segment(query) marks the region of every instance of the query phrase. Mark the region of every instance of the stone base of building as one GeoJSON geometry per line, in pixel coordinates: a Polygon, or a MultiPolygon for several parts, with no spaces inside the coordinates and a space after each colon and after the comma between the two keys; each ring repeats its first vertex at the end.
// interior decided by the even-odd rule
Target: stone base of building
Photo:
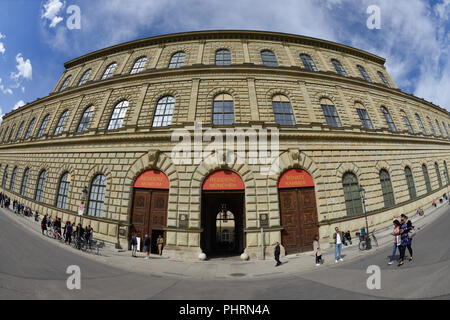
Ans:
{"type": "Polygon", "coordinates": [[[199,256],[202,252],[201,248],[199,247],[178,246],[170,245],[166,245],[164,248],[163,252],[163,256],[177,259],[188,260],[194,260],[198,261],[199,260],[199,256]]]}

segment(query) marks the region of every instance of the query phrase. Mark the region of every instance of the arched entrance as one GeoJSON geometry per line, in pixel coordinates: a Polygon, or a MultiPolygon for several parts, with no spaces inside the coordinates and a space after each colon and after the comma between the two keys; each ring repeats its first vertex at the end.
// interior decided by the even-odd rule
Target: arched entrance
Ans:
{"type": "Polygon", "coordinates": [[[296,253],[313,250],[312,244],[316,233],[318,235],[318,218],[313,179],[305,170],[299,169],[290,169],[281,176],[278,183],[281,224],[283,228],[281,240],[287,254],[296,253]]]}
{"type": "Polygon", "coordinates": [[[239,175],[229,170],[220,170],[212,173],[204,181],[202,189],[202,222],[201,247],[203,251],[209,256],[237,255],[242,253],[245,247],[244,242],[244,223],[245,217],[244,210],[245,187],[243,182],[239,175]]]}
{"type": "Polygon", "coordinates": [[[136,180],[134,184],[133,204],[132,211],[131,220],[130,237],[135,232],[137,237],[141,238],[141,247],[143,248],[143,242],[146,233],[151,236],[151,253],[158,253],[156,241],[159,235],[163,237],[165,242],[165,230],[167,217],[169,181],[165,174],[158,170],[148,170],[140,175],[136,180]]]}

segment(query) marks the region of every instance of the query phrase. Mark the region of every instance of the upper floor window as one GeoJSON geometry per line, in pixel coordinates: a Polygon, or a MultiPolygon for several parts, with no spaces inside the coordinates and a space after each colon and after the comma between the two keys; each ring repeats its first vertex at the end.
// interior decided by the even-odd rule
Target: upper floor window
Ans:
{"type": "Polygon", "coordinates": [[[410,122],[408,118],[405,113],[405,115],[403,115],[403,118],[402,116],[404,122],[407,129],[410,134],[414,134],[414,131],[410,122]]]}
{"type": "Polygon", "coordinates": [[[273,97],[272,102],[275,118],[276,123],[280,125],[296,125],[295,120],[291,104],[289,100],[286,96],[282,95],[278,95],[273,97]]]}
{"type": "Polygon", "coordinates": [[[172,120],[174,111],[175,99],[173,96],[165,96],[159,100],[157,104],[153,121],[153,127],[162,127],[171,125],[172,120]]]}
{"type": "Polygon", "coordinates": [[[300,58],[305,68],[306,69],[310,71],[318,71],[318,70],[312,58],[307,54],[300,54],[300,58]]]}
{"type": "Polygon", "coordinates": [[[6,137],[9,129],[9,127],[7,127],[4,133],[2,141],[5,142],[6,137]]]}
{"type": "Polygon", "coordinates": [[[379,174],[381,187],[385,206],[385,208],[387,208],[395,205],[394,195],[391,181],[389,173],[385,169],[381,169],[379,174]]]}
{"type": "Polygon", "coordinates": [[[13,170],[10,184],[10,191],[14,191],[15,182],[17,174],[17,168],[16,166],[13,170]]]}
{"type": "Polygon", "coordinates": [[[6,188],[6,184],[8,179],[8,164],[5,168],[3,176],[2,184],[2,188],[4,189],[6,188]]]}
{"type": "Polygon", "coordinates": [[[409,166],[405,167],[405,176],[407,183],[409,195],[411,200],[415,199],[416,197],[416,192],[414,180],[412,172],[409,166]]]}
{"type": "Polygon", "coordinates": [[[418,123],[421,130],[423,134],[427,134],[425,127],[419,115],[416,113],[415,115],[417,122],[418,123]]]}
{"type": "Polygon", "coordinates": [[[24,173],[21,186],[20,195],[25,196],[26,194],[26,189],[28,182],[30,169],[28,168],[27,168],[24,173]]]}
{"type": "Polygon", "coordinates": [[[231,65],[231,52],[227,49],[221,49],[216,51],[215,60],[215,64],[218,66],[227,66],[231,65]]]}
{"type": "Polygon", "coordinates": [[[346,77],[348,76],[344,68],[341,63],[337,60],[336,59],[332,59],[331,61],[338,74],[339,74],[346,77]]]}
{"type": "Polygon", "coordinates": [[[181,51],[180,52],[176,52],[176,53],[172,55],[169,65],[169,68],[179,68],[184,66],[186,56],[185,52],[181,51]]]}
{"type": "Polygon", "coordinates": [[[234,123],[234,105],[232,96],[228,94],[219,94],[214,98],[213,107],[213,125],[230,125],[234,123]]]}
{"type": "Polygon", "coordinates": [[[261,50],[261,55],[262,61],[265,66],[272,67],[276,67],[278,66],[278,62],[276,56],[273,51],[267,50],[263,50],[262,52],[261,50]]]}
{"type": "Polygon", "coordinates": [[[59,92],[61,92],[65,90],[68,86],[72,77],[70,74],[64,81],[60,88],[59,92]]]}
{"type": "Polygon", "coordinates": [[[442,125],[445,131],[447,138],[449,136],[447,128],[444,122],[442,120],[442,125]]]}
{"type": "Polygon", "coordinates": [[[435,162],[435,169],[438,181],[439,187],[440,189],[442,186],[442,181],[440,173],[439,166],[437,162],[435,162]]]}
{"type": "Polygon", "coordinates": [[[78,84],[78,86],[84,85],[87,81],[88,80],[90,75],[92,71],[91,69],[87,69],[89,70],[85,71],[80,80],[78,84]]]}
{"type": "Polygon", "coordinates": [[[448,185],[450,181],[449,180],[449,175],[446,161],[444,161],[444,173],[446,181],[447,186],[448,185]]]}
{"type": "Polygon", "coordinates": [[[39,175],[36,188],[35,196],[35,200],[39,202],[42,202],[43,198],[45,182],[46,178],[46,172],[44,169],[39,175]]]}
{"type": "Polygon", "coordinates": [[[343,186],[347,215],[350,216],[358,215],[363,213],[362,203],[359,185],[356,175],[350,172],[346,172],[343,177],[343,186]]]}
{"type": "Polygon", "coordinates": [[[365,81],[369,82],[371,83],[372,81],[370,77],[367,73],[365,69],[365,68],[360,65],[357,65],[357,67],[365,81]]]}
{"type": "Polygon", "coordinates": [[[28,139],[30,136],[36,120],[34,119],[36,118],[33,118],[30,123],[27,129],[24,139],[28,139]]]}
{"type": "Polygon", "coordinates": [[[21,133],[23,129],[24,123],[25,123],[23,120],[19,127],[16,135],[15,140],[18,140],[20,137],[21,133]]]}
{"type": "Polygon", "coordinates": [[[37,134],[37,138],[43,137],[41,136],[43,135],[45,130],[50,117],[49,113],[48,115],[46,115],[42,122],[38,132],[37,134]]]}
{"type": "Polygon", "coordinates": [[[396,128],[395,124],[389,112],[386,107],[383,106],[381,109],[386,122],[388,126],[389,130],[394,132],[397,131],[396,128]]]}
{"type": "Polygon", "coordinates": [[[428,116],[427,118],[428,122],[432,133],[432,135],[436,136],[436,132],[434,128],[433,124],[430,118],[428,116]]]}
{"type": "Polygon", "coordinates": [[[443,137],[443,135],[444,137],[443,132],[437,119],[435,119],[436,124],[441,136],[443,137]]]}
{"type": "Polygon", "coordinates": [[[14,130],[16,125],[14,124],[12,127],[11,132],[10,130],[9,136],[7,142],[10,142],[13,135],[14,130]]]}
{"type": "Polygon", "coordinates": [[[360,119],[362,123],[362,126],[366,129],[372,130],[374,128],[368,113],[366,109],[365,108],[361,108],[362,106],[361,107],[356,109],[360,119]]]}
{"type": "Polygon", "coordinates": [[[116,105],[112,114],[108,128],[108,130],[114,130],[119,129],[122,127],[126,114],[129,105],[129,101],[122,101],[116,105]]]}
{"type": "Polygon", "coordinates": [[[67,209],[68,196],[70,185],[69,177],[69,173],[65,172],[62,176],[59,184],[56,203],[56,207],[62,209],[67,209]]]}
{"type": "Polygon", "coordinates": [[[89,194],[89,199],[88,203],[87,214],[93,216],[97,217],[101,217],[102,215],[106,190],[106,177],[103,175],[96,175],[92,181],[89,194]]]}
{"type": "Polygon", "coordinates": [[[131,74],[135,74],[139,73],[143,71],[148,60],[147,57],[143,56],[143,57],[138,58],[135,62],[130,73],[131,74]]]}
{"type": "Polygon", "coordinates": [[[84,111],[77,129],[77,133],[81,133],[87,131],[89,123],[93,115],[92,106],[88,106],[84,111]]]}
{"type": "Polygon", "coordinates": [[[65,124],[67,118],[69,113],[69,110],[65,110],[62,114],[59,119],[56,127],[54,133],[54,135],[58,135],[61,134],[65,124]]]}
{"type": "Polygon", "coordinates": [[[107,66],[101,80],[109,79],[108,78],[112,77],[114,72],[117,67],[117,63],[115,62],[114,62],[107,66]]]}
{"type": "Polygon", "coordinates": [[[391,87],[389,83],[382,72],[381,71],[377,71],[377,73],[384,85],[388,87],[388,88],[392,88],[391,87]]]}
{"type": "Polygon", "coordinates": [[[342,125],[336,108],[331,100],[327,99],[323,99],[320,101],[322,110],[326,121],[327,125],[331,127],[341,127],[342,125]]]}
{"type": "Polygon", "coordinates": [[[422,167],[422,169],[424,177],[425,184],[427,192],[428,193],[432,192],[431,185],[427,168],[425,164],[423,164],[422,167]]]}

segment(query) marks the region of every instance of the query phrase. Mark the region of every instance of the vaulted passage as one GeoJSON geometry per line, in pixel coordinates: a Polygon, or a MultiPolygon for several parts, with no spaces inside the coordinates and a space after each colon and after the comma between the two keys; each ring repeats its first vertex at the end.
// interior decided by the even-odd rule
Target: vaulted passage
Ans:
{"type": "Polygon", "coordinates": [[[305,171],[301,169],[292,169],[285,172],[281,177],[278,184],[281,221],[283,229],[281,237],[282,244],[285,248],[286,254],[290,254],[313,250],[312,244],[315,236],[319,232],[316,201],[315,196],[314,183],[310,175],[305,171]]]}

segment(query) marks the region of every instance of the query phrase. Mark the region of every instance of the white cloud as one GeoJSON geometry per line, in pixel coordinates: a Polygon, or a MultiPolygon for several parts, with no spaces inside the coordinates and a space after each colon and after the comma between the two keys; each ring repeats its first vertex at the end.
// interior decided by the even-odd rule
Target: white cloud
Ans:
{"type": "Polygon", "coordinates": [[[33,79],[32,78],[32,67],[30,59],[24,59],[21,53],[20,53],[16,55],[16,60],[17,64],[16,67],[18,71],[17,73],[11,73],[11,78],[17,81],[19,81],[21,77],[22,78],[29,80],[33,79]]]}
{"type": "Polygon", "coordinates": [[[13,110],[15,110],[25,105],[25,102],[22,100],[19,101],[14,105],[13,110]]]}
{"type": "Polygon", "coordinates": [[[0,39],[6,38],[6,35],[5,35],[1,33],[0,34],[0,39]]]}
{"type": "Polygon", "coordinates": [[[0,123],[1,125],[4,114],[1,108],[0,109],[0,123]]]}
{"type": "Polygon", "coordinates": [[[1,84],[2,83],[2,79],[0,77],[0,90],[2,92],[5,94],[9,94],[12,95],[13,93],[11,89],[9,88],[5,88],[3,84],[1,84]]]}
{"type": "Polygon", "coordinates": [[[58,23],[60,23],[63,19],[62,17],[58,16],[58,15],[63,7],[66,4],[58,0],[49,0],[43,5],[43,9],[41,17],[42,19],[46,19],[50,21],[50,23],[49,27],[52,28],[56,27],[58,23]]]}
{"type": "Polygon", "coordinates": [[[0,53],[3,54],[4,54],[6,50],[3,43],[1,41],[0,44],[0,53]]]}

